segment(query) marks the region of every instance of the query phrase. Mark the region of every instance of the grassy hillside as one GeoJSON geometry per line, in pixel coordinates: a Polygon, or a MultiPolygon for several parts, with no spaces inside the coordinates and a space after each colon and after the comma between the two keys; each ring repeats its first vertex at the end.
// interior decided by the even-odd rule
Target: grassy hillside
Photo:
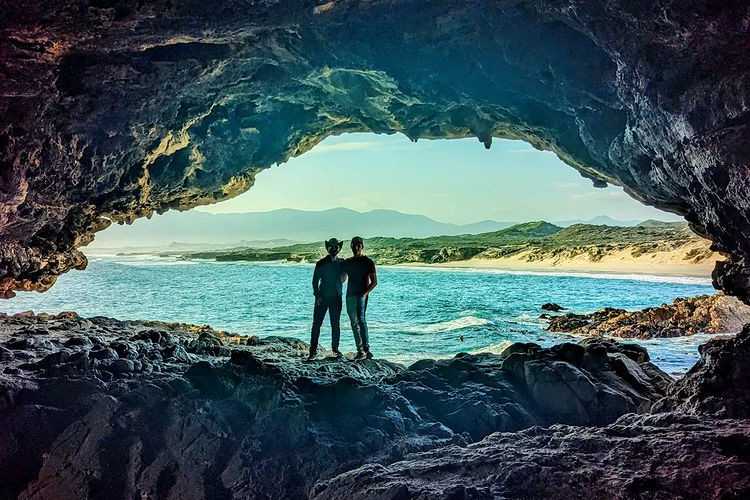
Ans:
{"type": "MultiPolygon", "coordinates": [[[[497,231],[473,235],[445,236],[422,238],[396,238],[376,237],[366,239],[366,253],[380,264],[421,263],[442,263],[473,258],[501,258],[527,251],[529,260],[535,260],[563,254],[568,257],[583,254],[595,261],[610,252],[629,249],[634,257],[645,253],[673,250],[685,245],[704,241],[690,231],[685,223],[648,223],[632,227],[579,224],[564,228],[542,221],[536,221],[516,225],[497,231]]],[[[182,255],[188,258],[213,259],[221,261],[315,261],[326,253],[321,242],[266,248],[237,248],[220,251],[195,252],[182,255]]],[[[696,252],[691,256],[696,262],[709,256],[710,252],[706,242],[704,251],[696,252]]],[[[349,250],[345,246],[342,255],[349,256],[349,250]]]]}

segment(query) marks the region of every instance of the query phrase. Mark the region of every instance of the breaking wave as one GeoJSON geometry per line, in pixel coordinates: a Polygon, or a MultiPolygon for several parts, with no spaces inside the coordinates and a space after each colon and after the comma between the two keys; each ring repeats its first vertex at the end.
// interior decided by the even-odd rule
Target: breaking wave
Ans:
{"type": "Polygon", "coordinates": [[[500,354],[508,347],[514,343],[510,341],[503,341],[498,343],[489,345],[472,351],[469,353],[474,354],[487,353],[496,354],[500,354]]]}
{"type": "Polygon", "coordinates": [[[406,331],[413,333],[427,334],[436,333],[443,333],[474,327],[484,326],[492,323],[491,321],[486,319],[475,316],[466,316],[441,322],[424,325],[418,325],[411,327],[406,331]]]}

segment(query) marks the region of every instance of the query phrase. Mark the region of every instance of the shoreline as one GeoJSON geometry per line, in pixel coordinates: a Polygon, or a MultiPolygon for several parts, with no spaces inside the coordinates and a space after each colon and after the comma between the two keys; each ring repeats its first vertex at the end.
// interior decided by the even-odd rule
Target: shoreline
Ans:
{"type": "Polygon", "coordinates": [[[711,280],[711,273],[713,269],[713,264],[707,269],[697,266],[687,266],[677,269],[670,269],[658,266],[630,268],[605,266],[596,266],[594,262],[587,266],[567,265],[545,266],[528,263],[524,265],[509,263],[504,259],[469,259],[467,260],[433,264],[416,262],[396,264],[388,267],[442,269],[492,271],[504,271],[512,273],[550,274],[591,275],[610,275],[614,277],[630,276],[634,275],[643,276],[679,278],[700,278],[711,280]]]}
{"type": "Polygon", "coordinates": [[[711,279],[712,272],[717,261],[722,260],[720,255],[714,254],[697,262],[691,261],[689,252],[696,247],[690,246],[668,251],[655,252],[634,256],[629,249],[614,251],[595,261],[585,254],[566,256],[539,258],[529,251],[498,258],[476,258],[434,264],[426,263],[408,264],[419,267],[490,270],[517,272],[601,274],[617,276],[628,275],[695,278],[711,279]]]}
{"type": "MultiPolygon", "coordinates": [[[[472,259],[440,263],[408,262],[393,264],[378,264],[382,268],[431,270],[440,271],[464,271],[495,272],[511,274],[546,275],[570,276],[574,277],[634,279],[655,278],[699,280],[707,284],[711,283],[711,274],[716,260],[711,258],[710,263],[686,264],[667,266],[658,264],[621,266],[603,265],[593,262],[571,265],[566,264],[548,265],[532,262],[520,262],[513,258],[495,259],[486,259],[474,258],[472,259]]],[[[176,256],[146,255],[108,255],[100,254],[87,257],[110,261],[116,261],[123,258],[135,261],[154,262],[162,261],[174,264],[200,264],[279,265],[290,265],[309,266],[315,263],[305,261],[301,262],[280,260],[260,261],[218,261],[213,259],[183,258],[176,256]]]]}

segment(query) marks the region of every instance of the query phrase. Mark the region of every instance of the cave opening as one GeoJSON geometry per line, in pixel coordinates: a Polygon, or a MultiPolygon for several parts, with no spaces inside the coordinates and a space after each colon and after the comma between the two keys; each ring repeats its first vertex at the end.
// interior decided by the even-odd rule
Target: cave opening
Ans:
{"type": "MultiPolygon", "coordinates": [[[[54,2],[31,0],[5,4],[0,23],[0,290],[8,315],[0,317],[0,498],[309,498],[314,500],[389,498],[742,498],[750,493],[750,325],[735,337],[710,337],[693,369],[684,374],[704,327],[715,328],[717,296],[639,311],[584,311],[613,304],[637,309],[676,295],[714,292],[705,279],[620,277],[439,267],[476,258],[507,259],[508,232],[503,243],[445,238],[433,248],[418,244],[407,252],[420,266],[387,265],[405,254],[367,241],[367,252],[378,260],[381,282],[371,296],[372,359],[353,362],[323,355],[307,363],[311,264],[268,262],[269,251],[286,260],[309,260],[301,250],[241,247],[236,253],[201,249],[207,258],[141,255],[90,256],[88,270],[82,249],[111,222],[151,221],[170,220],[176,211],[206,206],[272,182],[275,163],[325,157],[326,137],[358,132],[399,133],[415,140],[470,138],[477,150],[514,138],[555,154],[596,186],[619,185],[638,201],[685,217],[692,230],[712,241],[712,248],[686,253],[687,261],[722,254],[711,279],[715,288],[750,303],[750,151],[750,58],[746,57],[750,22],[747,1],[511,0],[507,1],[185,0],[84,0],[54,2]],[[72,312],[25,314],[30,299],[58,301],[53,309],[140,319],[129,321],[72,312]],[[206,322],[259,336],[237,336],[204,326],[147,321],[143,317],[206,322]],[[606,328],[627,336],[579,335],[568,330],[606,328]],[[234,314],[250,322],[227,325],[234,314]]],[[[463,225],[461,213],[506,187],[533,209],[549,189],[516,190],[509,177],[481,180],[461,203],[432,200],[436,221],[463,225]]],[[[549,231],[524,262],[535,266],[547,256],[574,257],[559,240],[586,242],[585,228],[531,224],[513,231],[549,231]]],[[[687,233],[675,226],[665,246],[652,241],[624,252],[629,259],[650,259],[687,233]]],[[[390,181],[403,189],[403,200],[438,190],[408,183],[399,171],[390,181]]],[[[606,262],[610,248],[592,243],[586,264],[606,262]]],[[[469,170],[457,168],[448,179],[448,193],[469,180],[469,170]]],[[[609,231],[618,235],[669,230],[648,225],[609,231]]],[[[722,319],[745,323],[735,301],[722,319]]]]}
{"type": "MultiPolygon", "coordinates": [[[[203,324],[242,335],[281,335],[308,341],[312,309],[310,287],[311,264],[326,253],[322,241],[334,236],[345,242],[342,257],[350,256],[348,240],[357,234],[365,237],[366,251],[381,269],[380,285],[368,313],[379,356],[407,364],[424,358],[452,356],[459,352],[500,352],[515,340],[548,346],[577,339],[566,331],[549,331],[550,314],[539,308],[544,303],[561,304],[568,313],[588,313],[607,307],[637,310],[669,303],[676,298],[712,294],[709,275],[718,256],[710,251],[708,242],[691,233],[680,217],[641,204],[616,187],[592,188],[592,181],[561,162],[554,153],[537,150],[524,141],[496,139],[489,152],[473,139],[411,142],[407,137],[359,133],[330,137],[300,157],[257,174],[252,190],[224,202],[184,212],[174,211],[103,230],[84,251],[89,259],[88,271],[68,273],[46,294],[24,292],[1,307],[8,312],[28,310],[49,314],[71,309],[83,315],[203,324]]],[[[668,339],[649,339],[656,362],[673,374],[684,373],[697,358],[697,346],[708,339],[703,331],[677,348],[668,339]]],[[[343,335],[343,349],[355,350],[351,335],[343,335]]]]}

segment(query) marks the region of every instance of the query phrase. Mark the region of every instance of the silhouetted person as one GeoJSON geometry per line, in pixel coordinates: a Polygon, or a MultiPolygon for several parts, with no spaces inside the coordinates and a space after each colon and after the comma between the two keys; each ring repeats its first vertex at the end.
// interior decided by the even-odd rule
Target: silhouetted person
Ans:
{"type": "Polygon", "coordinates": [[[370,350],[366,317],[366,312],[369,293],[377,286],[377,278],[375,264],[371,259],[363,255],[364,243],[362,237],[356,237],[351,240],[351,247],[353,256],[344,261],[344,270],[348,278],[346,298],[346,305],[357,349],[356,359],[373,359],[370,350]]]}
{"type": "Polygon", "coordinates": [[[340,319],[342,308],[343,261],[337,257],[344,243],[332,238],[325,242],[328,255],[316,263],[312,281],[312,285],[315,301],[311,333],[310,350],[308,360],[312,360],[316,356],[321,327],[325,316],[328,311],[331,326],[332,350],[336,357],[342,357],[339,351],[340,331],[340,319]]]}

